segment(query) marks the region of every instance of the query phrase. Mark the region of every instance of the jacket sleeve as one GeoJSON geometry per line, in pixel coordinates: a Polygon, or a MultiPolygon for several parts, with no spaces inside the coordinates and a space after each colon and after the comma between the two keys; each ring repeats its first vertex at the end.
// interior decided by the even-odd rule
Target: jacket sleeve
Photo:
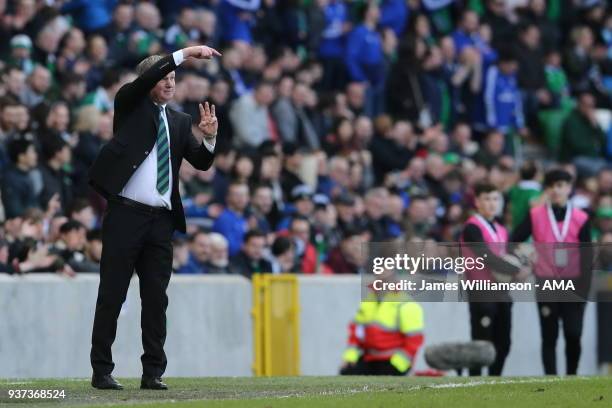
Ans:
{"type": "Polygon", "coordinates": [[[421,347],[424,341],[424,337],[423,333],[424,325],[423,311],[421,305],[415,302],[409,302],[400,306],[400,330],[404,336],[403,347],[391,357],[390,362],[398,371],[404,373],[408,372],[413,365],[414,360],[418,351],[421,347]]]}
{"type": "Polygon", "coordinates": [[[349,323],[348,330],[348,337],[347,346],[343,354],[343,361],[345,362],[355,364],[359,359],[363,351],[364,318],[362,310],[362,305],[360,305],[360,309],[353,320],[349,323]]]}
{"type": "Polygon", "coordinates": [[[484,93],[484,100],[485,104],[486,116],[487,125],[492,128],[497,128],[496,101],[496,92],[495,87],[497,79],[498,74],[497,67],[493,66],[488,69],[485,80],[484,93]]]}
{"type": "MultiPolygon", "coordinates": [[[[120,88],[115,97],[115,115],[120,114],[124,115],[131,110],[132,107],[136,106],[141,99],[147,96],[153,87],[170,72],[174,71],[177,67],[172,54],[169,54],[158,61],[141,75],[131,82],[126,84],[120,88]]],[[[114,132],[118,129],[121,121],[116,118],[114,122],[114,132]]]]}

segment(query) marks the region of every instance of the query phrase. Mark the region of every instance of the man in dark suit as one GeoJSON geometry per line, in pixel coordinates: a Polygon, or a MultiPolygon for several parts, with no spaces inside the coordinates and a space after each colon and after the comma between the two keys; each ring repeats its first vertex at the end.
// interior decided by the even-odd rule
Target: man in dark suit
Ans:
{"type": "Polygon", "coordinates": [[[136,68],[138,76],[134,81],[123,86],[116,94],[113,129],[114,137],[102,148],[89,171],[90,184],[108,200],[108,207],[103,220],[103,249],[100,270],[100,279],[92,337],[91,362],[93,370],[92,386],[101,389],[123,389],[111,374],[114,367],[111,350],[116,335],[117,321],[134,269],[139,276],[142,311],[141,317],[142,339],[144,353],[141,358],[143,369],[141,389],[168,389],[161,379],[167,363],[163,348],[166,336],[166,311],[168,300],[166,293],[172,270],[172,252],[171,237],[174,230],[185,232],[186,227],[183,209],[178,189],[178,173],[183,157],[198,170],[207,170],[212,165],[218,125],[214,105],[199,106],[201,118],[197,127],[199,135],[192,134],[191,116],[166,107],[175,94],[175,69],[187,58],[209,59],[220,54],[214,49],[204,46],[196,46],[183,49],[164,57],[155,55],[145,58],[136,68]]]}

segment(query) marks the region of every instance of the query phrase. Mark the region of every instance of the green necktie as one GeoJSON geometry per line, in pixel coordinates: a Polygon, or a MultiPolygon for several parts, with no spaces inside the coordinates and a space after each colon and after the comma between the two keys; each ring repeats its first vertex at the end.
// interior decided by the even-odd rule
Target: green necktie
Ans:
{"type": "Polygon", "coordinates": [[[163,195],[169,190],[169,149],[167,132],[163,115],[163,107],[160,106],[159,123],[157,137],[157,184],[156,184],[158,192],[163,195]]]}

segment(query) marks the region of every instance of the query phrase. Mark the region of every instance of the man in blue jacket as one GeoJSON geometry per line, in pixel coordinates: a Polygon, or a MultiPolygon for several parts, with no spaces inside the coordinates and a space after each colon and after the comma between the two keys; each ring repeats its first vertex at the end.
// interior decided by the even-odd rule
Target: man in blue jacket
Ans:
{"type": "Polygon", "coordinates": [[[389,28],[399,37],[404,32],[409,14],[409,12],[406,0],[384,0],[380,3],[381,11],[380,24],[381,28],[389,28]]]}
{"type": "Polygon", "coordinates": [[[486,113],[486,119],[488,127],[502,132],[506,137],[506,153],[513,153],[512,138],[512,133],[517,132],[523,135],[526,131],[523,112],[522,100],[517,81],[517,61],[511,53],[500,53],[500,57],[498,63],[490,67],[486,73],[484,91],[484,101],[486,113]]]}
{"type": "Polygon", "coordinates": [[[324,20],[324,27],[321,33],[321,39],[318,48],[318,55],[324,67],[323,88],[341,89],[344,85],[346,80],[346,73],[344,61],[346,46],[346,33],[350,28],[349,17],[347,7],[343,0],[323,0],[318,2],[322,5],[322,9],[324,20]]]}
{"type": "Polygon", "coordinates": [[[373,2],[362,6],[361,12],[362,18],[362,22],[349,34],[346,53],[346,62],[350,80],[354,82],[360,82],[368,84],[366,107],[367,116],[375,116],[381,112],[383,108],[382,104],[385,74],[385,62],[381,36],[376,29],[380,16],[380,10],[377,4],[373,2]]]}
{"type": "Polygon", "coordinates": [[[222,39],[226,41],[240,41],[248,43],[252,43],[251,29],[255,21],[254,13],[261,7],[261,0],[222,0],[219,6],[219,23],[222,28],[222,39]]]}

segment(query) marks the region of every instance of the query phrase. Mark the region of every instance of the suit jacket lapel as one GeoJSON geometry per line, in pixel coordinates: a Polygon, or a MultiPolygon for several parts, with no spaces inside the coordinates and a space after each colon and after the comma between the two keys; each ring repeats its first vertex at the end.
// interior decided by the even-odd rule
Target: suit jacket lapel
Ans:
{"type": "Polygon", "coordinates": [[[148,110],[150,114],[150,116],[153,121],[155,125],[155,134],[151,135],[155,141],[157,137],[157,132],[159,124],[159,109],[155,103],[150,99],[152,98],[147,98],[148,102],[147,103],[149,109],[148,110]]]}

